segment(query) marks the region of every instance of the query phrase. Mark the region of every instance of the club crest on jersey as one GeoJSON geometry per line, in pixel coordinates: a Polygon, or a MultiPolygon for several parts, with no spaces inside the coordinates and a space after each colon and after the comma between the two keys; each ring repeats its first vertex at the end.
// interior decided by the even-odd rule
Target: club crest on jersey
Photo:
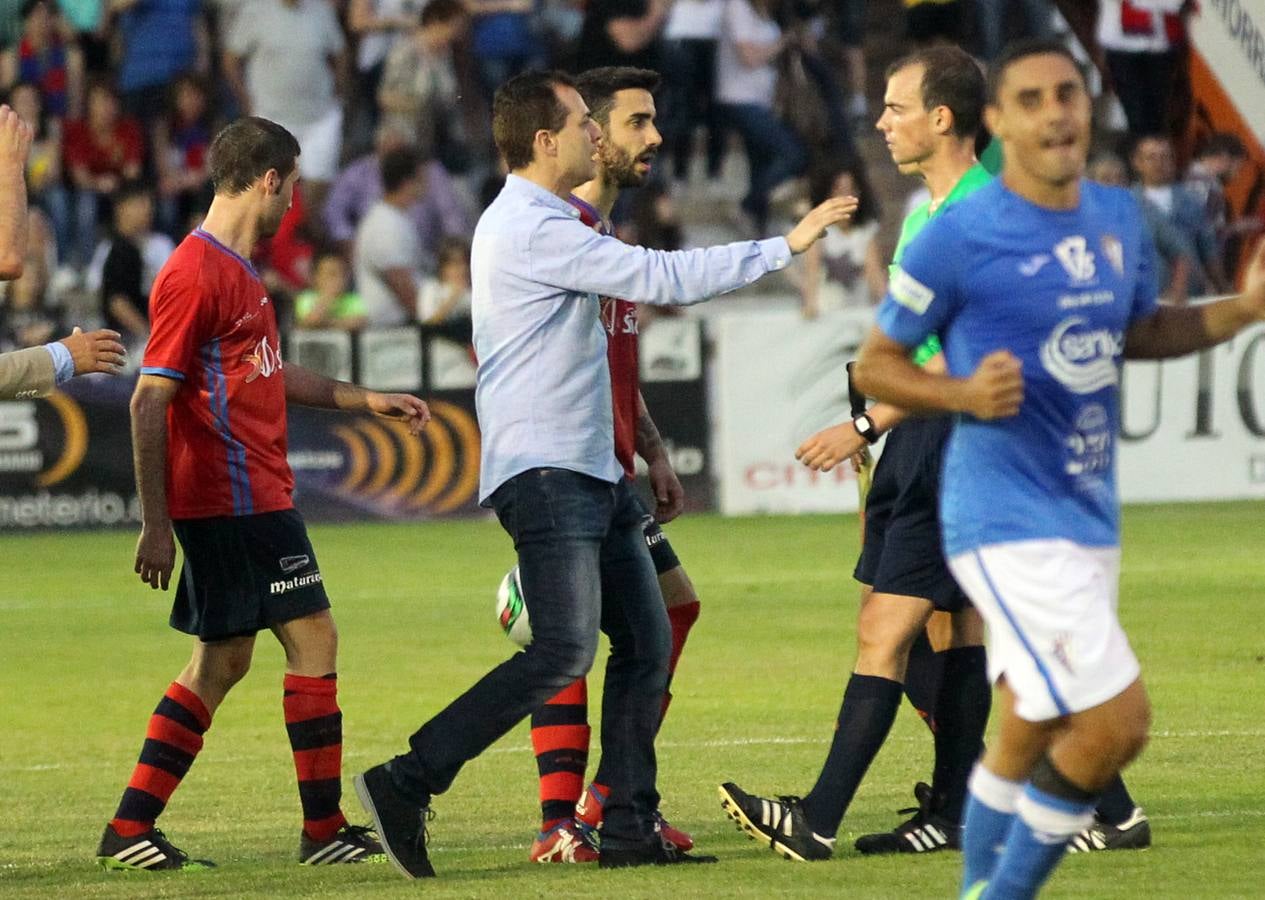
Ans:
{"type": "Polygon", "coordinates": [[[926,312],[935,296],[934,291],[910,275],[903,269],[898,267],[890,282],[889,291],[892,298],[899,304],[920,315],[926,312]]]}
{"type": "Polygon", "coordinates": [[[282,360],[279,348],[273,348],[266,337],[261,338],[255,349],[243,355],[242,361],[251,365],[253,370],[244,378],[245,383],[250,383],[261,376],[267,378],[282,368],[282,360]]]}
{"type": "Polygon", "coordinates": [[[1078,235],[1065,238],[1052,251],[1074,283],[1081,284],[1092,281],[1096,274],[1095,254],[1089,250],[1085,237],[1078,235]]]}
{"type": "Polygon", "coordinates": [[[1123,276],[1124,272],[1123,244],[1115,235],[1106,234],[1101,237],[1100,242],[1103,253],[1119,276],[1123,276]]]}

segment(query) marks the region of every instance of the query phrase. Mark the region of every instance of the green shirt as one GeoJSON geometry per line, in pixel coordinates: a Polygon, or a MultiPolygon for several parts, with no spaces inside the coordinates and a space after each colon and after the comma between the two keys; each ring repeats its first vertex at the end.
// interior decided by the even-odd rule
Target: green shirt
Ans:
{"type": "MultiPolygon", "coordinates": [[[[891,267],[893,275],[906,247],[935,215],[947,207],[969,195],[992,180],[993,174],[980,162],[966,171],[940,205],[932,212],[929,200],[918,206],[904,220],[891,267]]],[[[913,361],[921,367],[942,350],[937,335],[931,335],[913,353],[913,361]]]]}
{"type": "MultiPolygon", "coordinates": [[[[359,294],[350,292],[341,295],[329,310],[330,318],[334,320],[352,319],[365,316],[366,312],[363,302],[359,294]]],[[[301,320],[306,318],[316,305],[318,298],[314,290],[309,289],[302,292],[297,296],[295,303],[295,318],[301,320]]]]}

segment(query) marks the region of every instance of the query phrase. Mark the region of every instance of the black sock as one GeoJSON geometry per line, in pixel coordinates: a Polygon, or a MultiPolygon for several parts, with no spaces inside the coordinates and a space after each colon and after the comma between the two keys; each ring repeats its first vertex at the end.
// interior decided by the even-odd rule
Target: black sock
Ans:
{"type": "Polygon", "coordinates": [[[927,725],[935,731],[935,708],[944,672],[944,655],[933,650],[924,628],[911,646],[904,683],[904,691],[910,702],[927,725]]]}
{"type": "Polygon", "coordinates": [[[813,789],[802,801],[802,807],[814,831],[825,837],[834,836],[859,784],[890,730],[900,703],[902,687],[899,683],[881,677],[853,674],[848,681],[831,747],[821,773],[813,789]]]}
{"type": "Polygon", "coordinates": [[[1119,774],[1113,780],[1102,792],[1098,800],[1096,811],[1096,816],[1099,821],[1112,825],[1118,825],[1128,819],[1136,808],[1136,804],[1119,774]]]}
{"type": "Polygon", "coordinates": [[[956,823],[961,823],[970,773],[983,748],[983,737],[991,706],[991,691],[987,676],[985,648],[981,646],[953,648],[940,654],[944,659],[943,679],[936,703],[935,762],[933,773],[933,808],[936,813],[956,823]]]}

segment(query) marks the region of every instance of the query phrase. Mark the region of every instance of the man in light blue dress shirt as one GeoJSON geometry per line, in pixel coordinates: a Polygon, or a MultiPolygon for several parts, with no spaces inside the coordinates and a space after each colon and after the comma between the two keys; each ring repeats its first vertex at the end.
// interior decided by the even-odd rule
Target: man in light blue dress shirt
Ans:
{"type": "Polygon", "coordinates": [[[534,642],[483,678],[410,737],[411,751],[357,777],[357,789],[394,864],[409,878],[434,875],[424,847],[424,821],[431,796],[447,790],[458,770],[564,687],[589,672],[603,629],[611,640],[602,712],[602,752],[612,778],[603,826],[602,867],[714,861],[680,852],[658,840],[653,817],[658,805],[654,744],[670,653],[670,627],[640,524],[640,509],[614,452],[611,385],[598,298],[604,294],[659,305],[684,305],[740,288],[778,270],[856,208],[854,198],[834,199],[811,211],[787,236],[679,252],[651,251],[599,234],[584,224],[567,198],[576,187],[594,177],[600,131],[568,75],[536,72],[513,78],[499,89],[493,107],[493,136],[512,174],[475,229],[472,253],[474,346],[479,360],[476,403],[483,438],[480,495],[515,542],[524,594],[529,600],[534,642]]]}

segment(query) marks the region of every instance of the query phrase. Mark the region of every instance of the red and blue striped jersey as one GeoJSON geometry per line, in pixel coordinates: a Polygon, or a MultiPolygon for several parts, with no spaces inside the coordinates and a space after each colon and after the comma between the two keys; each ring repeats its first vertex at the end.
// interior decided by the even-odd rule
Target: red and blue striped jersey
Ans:
{"type": "Polygon", "coordinates": [[[290,508],[294,479],[286,458],[287,441],[285,388],[275,310],[254,266],[199,228],[184,239],[157,276],[150,297],[151,333],[140,372],[182,381],[168,412],[167,486],[169,513],[173,519],[250,515],[290,508]]]}

